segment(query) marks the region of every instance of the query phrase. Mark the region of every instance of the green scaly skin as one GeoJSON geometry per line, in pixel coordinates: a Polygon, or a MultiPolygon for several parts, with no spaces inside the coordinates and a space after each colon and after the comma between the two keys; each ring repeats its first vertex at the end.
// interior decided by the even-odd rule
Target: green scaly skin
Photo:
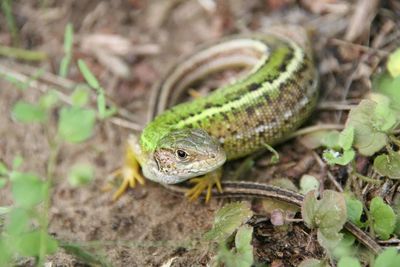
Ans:
{"type": "MultiPolygon", "coordinates": [[[[265,144],[274,145],[281,141],[301,125],[310,115],[316,105],[318,94],[318,75],[309,49],[302,47],[289,39],[271,34],[261,35],[252,35],[229,38],[218,44],[222,46],[226,42],[245,39],[268,47],[259,63],[250,74],[232,84],[219,88],[206,97],[196,99],[173,107],[159,115],[144,128],[139,140],[135,140],[131,146],[136,155],[146,177],[161,183],[176,183],[205,173],[216,169],[221,166],[225,159],[230,160],[239,158],[251,154],[264,148],[265,144]],[[207,166],[206,171],[194,172],[178,179],[166,178],[161,173],[166,164],[179,177],[177,162],[171,157],[177,148],[184,147],[189,142],[190,154],[204,143],[213,143],[213,141],[195,141],[190,137],[192,129],[202,129],[210,135],[212,140],[217,140],[226,155],[214,150],[206,151],[202,156],[211,154],[218,159],[213,166],[207,166]],[[175,138],[168,138],[177,131],[184,132],[185,139],[175,146],[174,142],[175,138]]],[[[199,66],[191,67],[189,63],[188,71],[184,70],[181,79],[188,73],[199,66]]],[[[166,76],[173,76],[182,62],[166,76]]],[[[202,50],[206,56],[210,45],[202,50]]],[[[190,63],[195,54],[184,61],[190,63]]],[[[191,164],[192,169],[199,167],[191,164]]],[[[208,161],[206,165],[213,165],[208,161]]]]}

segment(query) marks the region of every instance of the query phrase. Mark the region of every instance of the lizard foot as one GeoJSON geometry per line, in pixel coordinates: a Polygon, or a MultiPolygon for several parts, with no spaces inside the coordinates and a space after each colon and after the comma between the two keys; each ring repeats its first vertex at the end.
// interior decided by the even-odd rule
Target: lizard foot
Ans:
{"type": "Polygon", "coordinates": [[[122,178],[122,182],[118,189],[114,194],[112,199],[114,201],[118,200],[129,187],[134,188],[136,185],[136,183],[143,185],[145,184],[145,178],[141,175],[140,170],[140,165],[134,153],[129,146],[126,151],[124,165],[113,173],[111,175],[112,178],[122,178]]]}
{"type": "Polygon", "coordinates": [[[186,192],[185,196],[189,198],[190,201],[193,201],[197,199],[202,193],[202,192],[206,190],[205,203],[208,203],[211,198],[211,190],[214,185],[215,185],[218,191],[218,192],[222,193],[222,189],[220,181],[221,180],[222,172],[222,168],[220,168],[212,172],[208,173],[203,176],[191,179],[190,183],[196,184],[193,187],[186,192]]]}

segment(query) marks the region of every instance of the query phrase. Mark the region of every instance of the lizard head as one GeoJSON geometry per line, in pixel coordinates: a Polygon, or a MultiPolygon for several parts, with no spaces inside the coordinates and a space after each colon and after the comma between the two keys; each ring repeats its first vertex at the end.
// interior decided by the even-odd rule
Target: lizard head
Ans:
{"type": "Polygon", "coordinates": [[[163,182],[169,184],[182,182],[188,179],[208,173],[220,167],[226,160],[225,152],[217,140],[201,129],[183,129],[169,132],[159,140],[153,155],[158,168],[158,174],[162,176],[157,179],[163,182]]]}

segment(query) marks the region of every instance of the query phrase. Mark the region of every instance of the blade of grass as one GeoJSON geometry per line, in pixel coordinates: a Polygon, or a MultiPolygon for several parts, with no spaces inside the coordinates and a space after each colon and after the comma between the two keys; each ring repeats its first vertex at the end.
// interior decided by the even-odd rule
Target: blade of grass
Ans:
{"type": "Polygon", "coordinates": [[[15,22],[14,17],[12,13],[12,0],[2,0],[1,7],[3,12],[6,19],[7,25],[10,33],[12,37],[13,43],[14,45],[18,46],[20,42],[19,39],[18,31],[15,22]]]}
{"type": "Polygon", "coordinates": [[[0,56],[16,58],[15,59],[30,61],[42,61],[47,59],[47,55],[45,52],[39,51],[34,51],[28,50],[12,47],[0,45],[0,56]]]}
{"type": "Polygon", "coordinates": [[[60,65],[59,74],[60,76],[65,78],[67,76],[69,67],[72,57],[73,37],[73,27],[71,23],[68,23],[65,29],[64,38],[64,52],[65,54],[62,60],[60,65]]]}

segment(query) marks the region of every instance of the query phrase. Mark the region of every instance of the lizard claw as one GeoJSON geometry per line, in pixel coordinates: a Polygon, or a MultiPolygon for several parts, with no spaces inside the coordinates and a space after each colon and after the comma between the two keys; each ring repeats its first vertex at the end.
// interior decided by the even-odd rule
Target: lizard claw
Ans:
{"type": "Polygon", "coordinates": [[[145,184],[145,179],[140,173],[140,166],[132,150],[128,146],[126,153],[124,166],[119,169],[110,175],[113,178],[122,178],[122,182],[118,189],[114,194],[112,199],[114,201],[118,200],[129,187],[134,188],[136,185],[136,183],[143,185],[145,184]]]}
{"type": "Polygon", "coordinates": [[[208,203],[211,198],[211,191],[214,185],[215,185],[218,191],[218,192],[222,193],[222,189],[220,181],[222,175],[222,171],[221,168],[214,171],[212,172],[200,177],[191,179],[190,183],[196,184],[184,194],[191,201],[197,200],[199,196],[204,192],[202,191],[206,191],[205,202],[206,203],[208,203]]]}

